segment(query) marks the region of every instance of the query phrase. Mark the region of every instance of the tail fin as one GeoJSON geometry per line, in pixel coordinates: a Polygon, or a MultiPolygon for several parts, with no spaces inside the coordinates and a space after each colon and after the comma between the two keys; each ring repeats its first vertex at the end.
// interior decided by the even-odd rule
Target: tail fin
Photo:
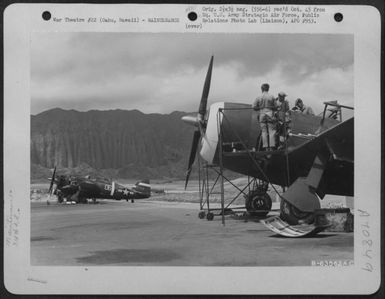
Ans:
{"type": "Polygon", "coordinates": [[[146,198],[150,197],[151,193],[151,188],[150,181],[147,179],[139,181],[138,181],[133,188],[136,192],[141,194],[145,198],[146,198]]]}

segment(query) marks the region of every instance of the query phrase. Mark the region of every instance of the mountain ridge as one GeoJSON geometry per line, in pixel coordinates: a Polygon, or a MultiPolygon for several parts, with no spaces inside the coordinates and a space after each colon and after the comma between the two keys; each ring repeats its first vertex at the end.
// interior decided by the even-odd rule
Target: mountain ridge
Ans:
{"type": "Polygon", "coordinates": [[[59,168],[74,169],[83,164],[88,165],[93,169],[103,171],[108,169],[108,173],[120,178],[133,178],[139,176],[153,178],[183,178],[189,153],[194,128],[183,123],[181,117],[192,113],[174,111],[168,114],[152,113],[146,114],[138,110],[90,110],[85,112],[58,108],[54,108],[31,116],[31,178],[37,178],[45,173],[44,169],[51,169],[56,166],[59,168]]]}

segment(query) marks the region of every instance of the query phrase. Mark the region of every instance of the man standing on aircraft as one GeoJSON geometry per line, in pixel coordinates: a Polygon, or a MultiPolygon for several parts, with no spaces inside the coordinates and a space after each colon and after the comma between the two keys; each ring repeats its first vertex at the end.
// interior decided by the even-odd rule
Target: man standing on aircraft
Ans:
{"type": "Polygon", "coordinates": [[[282,120],[282,121],[288,118],[290,108],[289,107],[289,102],[284,98],[288,95],[282,91],[278,93],[277,104],[276,103],[277,109],[277,114],[278,120],[282,120]]]}
{"type": "Polygon", "coordinates": [[[285,93],[281,91],[278,95],[277,102],[277,114],[276,112],[278,122],[277,127],[277,131],[279,138],[279,143],[282,143],[281,144],[285,141],[287,137],[289,118],[289,113],[290,109],[289,106],[289,102],[284,98],[288,95],[285,93]]]}
{"type": "Polygon", "coordinates": [[[304,114],[314,115],[314,113],[311,107],[308,107],[304,105],[302,99],[298,98],[295,103],[295,107],[292,108],[293,112],[294,111],[300,112],[304,114]]]}
{"type": "Polygon", "coordinates": [[[275,146],[276,122],[274,117],[274,113],[277,107],[276,102],[274,96],[268,93],[269,89],[269,84],[266,83],[261,86],[262,95],[256,98],[253,104],[253,109],[259,112],[259,120],[262,132],[262,142],[263,148],[267,151],[272,150],[275,146]]]}

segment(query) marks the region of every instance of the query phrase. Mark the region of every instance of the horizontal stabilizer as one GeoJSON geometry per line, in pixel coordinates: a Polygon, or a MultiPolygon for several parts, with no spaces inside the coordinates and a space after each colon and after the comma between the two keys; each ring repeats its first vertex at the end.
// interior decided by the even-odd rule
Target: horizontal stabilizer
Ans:
{"type": "Polygon", "coordinates": [[[150,182],[147,178],[146,180],[139,181],[134,185],[137,186],[148,188],[151,188],[150,182]]]}
{"type": "Polygon", "coordinates": [[[132,189],[132,190],[135,194],[135,197],[140,198],[147,198],[151,196],[151,186],[149,180],[143,180],[138,182],[137,182],[132,189]]]}

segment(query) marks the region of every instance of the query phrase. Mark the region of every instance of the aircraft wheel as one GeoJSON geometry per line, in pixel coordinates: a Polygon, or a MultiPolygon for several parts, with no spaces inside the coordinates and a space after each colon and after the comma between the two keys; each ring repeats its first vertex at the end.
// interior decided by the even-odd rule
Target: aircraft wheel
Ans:
{"type": "Polygon", "coordinates": [[[63,196],[62,195],[58,195],[58,203],[62,203],[63,201],[63,196]]]}
{"type": "Polygon", "coordinates": [[[134,199],[131,199],[131,203],[134,203],[134,199]]]}
{"type": "Polygon", "coordinates": [[[205,211],[201,211],[201,213],[200,211],[198,215],[199,219],[203,219],[207,216],[206,215],[205,211]]]}
{"type": "Polygon", "coordinates": [[[214,214],[210,212],[207,214],[207,219],[208,221],[212,221],[214,218],[214,214]]]}
{"type": "Polygon", "coordinates": [[[310,212],[304,212],[300,210],[291,204],[287,201],[281,199],[280,208],[280,215],[281,219],[285,221],[291,225],[296,225],[300,223],[298,222],[304,222],[308,224],[314,222],[314,214],[310,212]]]}
{"type": "Polygon", "coordinates": [[[252,190],[246,197],[245,205],[246,207],[247,212],[252,216],[264,217],[268,214],[271,209],[272,205],[272,201],[269,195],[265,192],[261,192],[257,190],[252,190]]]}

